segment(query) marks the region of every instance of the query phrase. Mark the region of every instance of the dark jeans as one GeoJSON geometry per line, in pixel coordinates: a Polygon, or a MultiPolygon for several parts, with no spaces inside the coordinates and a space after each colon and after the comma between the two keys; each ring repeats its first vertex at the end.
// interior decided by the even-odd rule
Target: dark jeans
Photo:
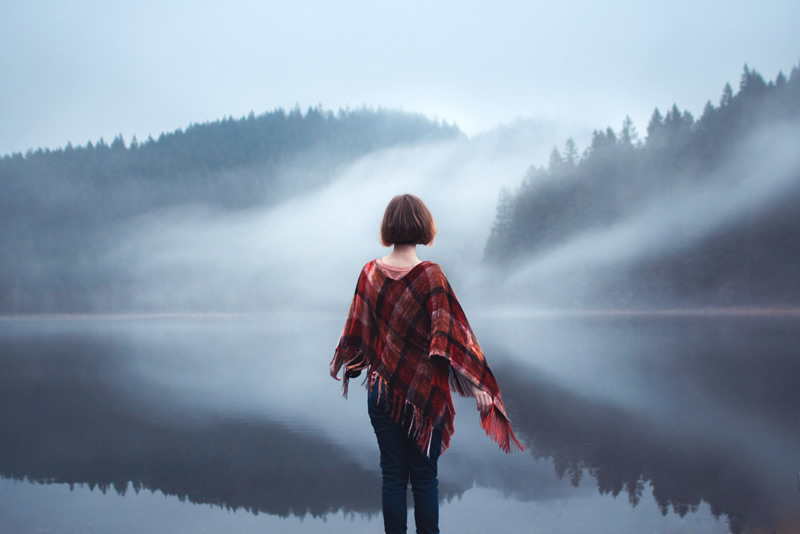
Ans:
{"type": "Polygon", "coordinates": [[[408,436],[408,425],[404,427],[395,422],[377,401],[377,385],[368,396],[368,411],[377,439],[381,456],[380,462],[382,473],[382,500],[385,534],[407,533],[407,511],[406,496],[409,478],[411,482],[414,501],[414,515],[418,534],[438,534],[438,494],[437,463],[441,448],[441,428],[434,429],[430,449],[430,458],[421,450],[414,439],[408,436]]]}

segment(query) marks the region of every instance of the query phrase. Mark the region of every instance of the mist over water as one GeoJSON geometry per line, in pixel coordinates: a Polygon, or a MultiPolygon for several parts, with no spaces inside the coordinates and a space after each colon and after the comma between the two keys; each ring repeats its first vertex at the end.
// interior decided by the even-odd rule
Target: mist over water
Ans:
{"type": "MultiPolygon", "coordinates": [[[[735,155],[692,186],[673,189],[636,208],[630,216],[609,226],[593,228],[503,267],[503,273],[483,263],[484,247],[493,223],[500,189],[516,187],[532,162],[543,161],[559,128],[551,125],[519,123],[474,137],[378,151],[340,169],[326,185],[274,205],[230,212],[196,205],[175,206],[146,214],[124,226],[104,261],[107,271],[118,272],[129,284],[133,309],[170,312],[201,311],[243,312],[273,310],[340,312],[346,307],[359,269],[366,261],[389,252],[378,243],[378,227],[387,201],[396,194],[409,191],[423,198],[435,216],[439,232],[433,248],[419,247],[419,257],[441,263],[458,294],[479,313],[572,307],[596,307],[605,279],[617,278],[642,259],[655,259],[696,243],[744,218],[764,211],[794,183],[800,167],[795,148],[800,144],[800,128],[795,124],[774,124],[747,137],[731,153],[735,155]]],[[[636,305],[656,308],[671,305],[662,301],[648,302],[646,295],[636,305]]]]}
{"type": "Polygon", "coordinates": [[[475,137],[379,151],[346,166],[326,185],[274,205],[231,212],[194,205],[170,207],[141,216],[121,229],[119,238],[103,261],[108,271],[119,272],[130,284],[134,309],[164,311],[216,311],[237,312],[269,309],[341,312],[348,305],[359,270],[366,261],[389,253],[379,242],[379,226],[386,204],[394,195],[407,192],[421,196],[433,213],[440,232],[432,248],[419,248],[419,257],[442,263],[457,288],[482,283],[475,278],[496,210],[496,202],[501,188],[515,185],[533,161],[545,158],[554,135],[567,135],[556,125],[520,122],[475,137]]]}

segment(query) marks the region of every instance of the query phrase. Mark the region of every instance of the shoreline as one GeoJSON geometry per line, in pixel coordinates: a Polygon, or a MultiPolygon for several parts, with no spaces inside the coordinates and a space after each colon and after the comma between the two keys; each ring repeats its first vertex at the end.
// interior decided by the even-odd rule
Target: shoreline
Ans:
{"type": "MultiPolygon", "coordinates": [[[[475,310],[472,315],[515,317],[704,317],[800,317],[800,307],[703,307],[701,308],[655,308],[651,309],[601,308],[573,309],[546,308],[530,309],[487,309],[483,311],[475,310]]],[[[33,321],[148,320],[203,319],[231,319],[261,317],[275,315],[317,315],[339,317],[339,312],[288,310],[281,311],[271,310],[255,312],[128,312],[106,313],[56,313],[0,314],[0,322],[33,321]]]]}

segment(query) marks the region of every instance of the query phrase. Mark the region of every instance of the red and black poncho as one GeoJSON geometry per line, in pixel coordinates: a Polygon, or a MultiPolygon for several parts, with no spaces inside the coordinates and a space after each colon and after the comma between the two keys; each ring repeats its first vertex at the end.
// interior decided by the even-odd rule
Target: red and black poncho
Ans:
{"type": "Polygon", "coordinates": [[[403,277],[396,280],[386,275],[372,259],[361,270],[347,320],[332,361],[335,370],[345,367],[343,389],[346,397],[348,385],[348,372],[366,370],[365,382],[370,390],[375,387],[397,421],[406,424],[422,450],[427,450],[433,428],[443,423],[442,452],[448,447],[454,430],[453,423],[455,412],[450,393],[451,384],[462,396],[473,396],[473,386],[490,394],[494,402],[492,411],[481,415],[481,425],[505,452],[523,448],[512,431],[497,383],[463,311],[440,266],[434,262],[425,261],[415,266],[403,277]]]}

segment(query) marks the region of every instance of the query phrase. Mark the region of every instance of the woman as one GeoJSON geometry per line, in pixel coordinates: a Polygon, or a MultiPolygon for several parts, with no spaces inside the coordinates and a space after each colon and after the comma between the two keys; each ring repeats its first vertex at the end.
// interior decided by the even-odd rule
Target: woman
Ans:
{"type": "Polygon", "coordinates": [[[386,208],[381,227],[381,241],[384,246],[393,246],[392,254],[369,262],[362,268],[347,320],[330,366],[330,375],[339,381],[338,372],[344,367],[343,391],[346,397],[349,379],[366,370],[365,382],[368,388],[368,411],[381,454],[383,516],[386,534],[406,533],[406,494],[409,478],[412,485],[417,533],[438,533],[438,496],[437,463],[439,455],[449,446],[455,412],[450,393],[451,385],[461,395],[475,398],[482,426],[504,451],[523,448],[512,432],[499,389],[467,320],[440,266],[432,262],[419,260],[416,254],[416,244],[432,245],[436,232],[435,223],[428,209],[417,196],[406,194],[394,197],[386,208]]]}

